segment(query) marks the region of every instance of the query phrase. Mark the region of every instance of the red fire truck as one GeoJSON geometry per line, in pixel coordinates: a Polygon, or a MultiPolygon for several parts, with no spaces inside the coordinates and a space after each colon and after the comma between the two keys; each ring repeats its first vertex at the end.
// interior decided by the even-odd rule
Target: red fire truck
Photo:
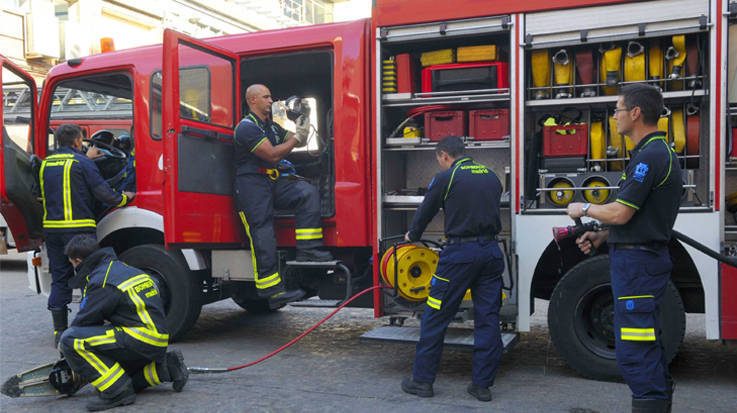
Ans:
{"type": "MultiPolygon", "coordinates": [[[[56,148],[50,131],[61,122],[133,126],[137,196],[132,206],[107,211],[99,221],[97,235],[102,244],[114,247],[122,259],[153,274],[165,299],[170,332],[179,339],[195,323],[203,305],[229,297],[253,314],[270,310],[255,294],[253,269],[231,199],[233,129],[244,112],[244,88],[253,83],[266,83],[275,97],[302,96],[310,100],[315,133],[307,147],[288,156],[300,174],[320,188],[325,242],[342,264],[325,267],[294,266],[294,221],[287,211],[277,211],[276,229],[283,272],[288,283],[305,289],[314,297],[302,305],[336,305],[360,289],[381,283],[392,287],[356,303],[395,321],[423,310],[442,227],[442,216],[429,225],[424,245],[397,245],[396,236],[404,233],[434,172],[434,142],[450,133],[465,137],[469,155],[492,168],[504,182],[502,243],[508,259],[501,319],[509,342],[529,328],[536,298],[549,300],[548,319],[552,339],[567,362],[584,375],[600,379],[616,375],[611,295],[606,247],[592,258],[582,256],[571,240],[554,241],[549,228],[572,224],[564,212],[566,203],[582,200],[600,204],[611,200],[632,143],[610,123],[619,85],[642,81],[662,87],[667,109],[658,125],[666,132],[684,167],[685,192],[675,228],[710,248],[731,255],[737,245],[737,196],[729,195],[737,189],[731,124],[737,111],[737,56],[727,52],[737,44],[734,5],[727,0],[577,0],[512,2],[376,0],[371,19],[197,40],[166,29],[162,45],[125,50],[70,60],[51,68],[38,101],[35,82],[7,59],[1,57],[3,90],[3,142],[0,160],[0,207],[20,251],[31,251],[33,287],[43,292],[48,276],[42,241],[40,205],[34,191],[33,155],[43,158],[56,148]]],[[[675,266],[662,314],[667,357],[673,358],[684,335],[686,313],[704,313],[707,340],[737,339],[736,271],[673,239],[670,246],[675,266]]],[[[383,337],[407,330],[398,322],[368,336],[383,337]]],[[[460,320],[470,317],[470,301],[461,307],[460,320]]],[[[107,159],[131,155],[110,151],[107,159]]]]}

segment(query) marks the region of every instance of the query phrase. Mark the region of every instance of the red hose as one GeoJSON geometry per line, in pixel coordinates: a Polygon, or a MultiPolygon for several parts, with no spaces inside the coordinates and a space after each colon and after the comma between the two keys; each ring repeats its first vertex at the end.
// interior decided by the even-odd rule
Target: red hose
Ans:
{"type": "Polygon", "coordinates": [[[221,373],[230,372],[256,365],[276,355],[286,349],[290,347],[316,329],[353,301],[363,295],[374,290],[388,287],[378,285],[365,289],[346,300],[328,315],[296,337],[277,349],[254,361],[245,364],[224,368],[190,367],[188,370],[192,373],[198,374],[215,373],[221,373]]]}

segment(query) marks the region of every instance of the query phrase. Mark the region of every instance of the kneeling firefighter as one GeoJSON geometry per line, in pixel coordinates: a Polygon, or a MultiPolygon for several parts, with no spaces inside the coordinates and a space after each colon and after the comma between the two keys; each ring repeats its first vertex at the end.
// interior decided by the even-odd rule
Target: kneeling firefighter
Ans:
{"type": "Polygon", "coordinates": [[[91,383],[99,393],[99,400],[92,401],[87,406],[88,411],[98,411],[134,403],[137,391],[166,382],[172,382],[175,391],[180,392],[187,381],[189,374],[179,350],[167,352],[169,336],[165,326],[164,306],[156,285],[149,275],[118,260],[112,248],[100,248],[91,235],[77,235],[70,240],[65,248],[65,253],[76,270],[69,287],[82,289],[82,298],[79,311],[72,324],[61,336],[60,349],[72,370],[84,380],[91,383]]]}

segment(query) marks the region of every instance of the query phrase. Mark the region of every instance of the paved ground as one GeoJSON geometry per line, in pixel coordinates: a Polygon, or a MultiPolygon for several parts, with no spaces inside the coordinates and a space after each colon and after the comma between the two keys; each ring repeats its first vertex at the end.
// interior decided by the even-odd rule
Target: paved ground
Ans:
{"type": "MultiPolygon", "coordinates": [[[[629,393],[624,384],[585,380],[563,364],[548,337],[545,316],[545,302],[539,301],[532,332],[524,334],[515,348],[505,356],[493,391],[494,399],[490,404],[478,402],[464,392],[470,376],[470,351],[463,349],[446,349],[432,400],[402,394],[398,384],[410,370],[415,346],[408,344],[368,342],[358,339],[362,333],[385,322],[373,319],[370,310],[351,309],[341,313],[303,341],[267,362],[250,368],[223,375],[192,376],[184,392],[176,394],[166,385],[140,394],[135,406],[117,409],[120,413],[145,411],[274,412],[370,412],[383,411],[421,412],[491,411],[510,412],[629,412],[629,393]]],[[[191,366],[231,366],[251,361],[281,345],[328,313],[327,309],[286,308],[277,313],[265,316],[251,316],[229,300],[206,306],[194,329],[184,341],[176,343],[191,366]]],[[[50,317],[45,309],[45,299],[26,288],[25,263],[0,257],[0,379],[56,358],[50,333],[50,317]]],[[[703,340],[703,316],[688,316],[687,336],[680,354],[671,367],[678,384],[674,408],[676,412],[737,412],[737,347],[703,340]]],[[[0,395],[0,412],[80,412],[93,393],[89,385],[72,398],[45,398],[11,399],[0,395]]]]}

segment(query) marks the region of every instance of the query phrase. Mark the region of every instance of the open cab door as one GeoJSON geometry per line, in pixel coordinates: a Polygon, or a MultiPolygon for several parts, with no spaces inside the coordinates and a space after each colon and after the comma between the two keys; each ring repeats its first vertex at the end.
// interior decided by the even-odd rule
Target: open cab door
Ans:
{"type": "Polygon", "coordinates": [[[164,33],[163,51],[162,108],[164,131],[164,147],[163,151],[165,179],[164,191],[165,211],[164,217],[165,239],[167,246],[194,246],[198,244],[221,244],[225,242],[236,242],[235,231],[236,227],[232,199],[233,163],[233,129],[239,116],[239,62],[238,55],[168,29],[164,33]]]}
{"type": "MultiPolygon", "coordinates": [[[[37,173],[32,164],[32,157],[35,146],[33,141],[35,120],[37,109],[37,90],[35,80],[27,73],[0,54],[0,60],[3,103],[0,113],[0,120],[2,124],[2,142],[0,146],[0,211],[14,239],[16,248],[20,251],[34,250],[41,245],[43,236],[42,221],[43,209],[38,197],[37,173]]],[[[6,239],[1,239],[0,249],[6,248],[6,239]]]]}

